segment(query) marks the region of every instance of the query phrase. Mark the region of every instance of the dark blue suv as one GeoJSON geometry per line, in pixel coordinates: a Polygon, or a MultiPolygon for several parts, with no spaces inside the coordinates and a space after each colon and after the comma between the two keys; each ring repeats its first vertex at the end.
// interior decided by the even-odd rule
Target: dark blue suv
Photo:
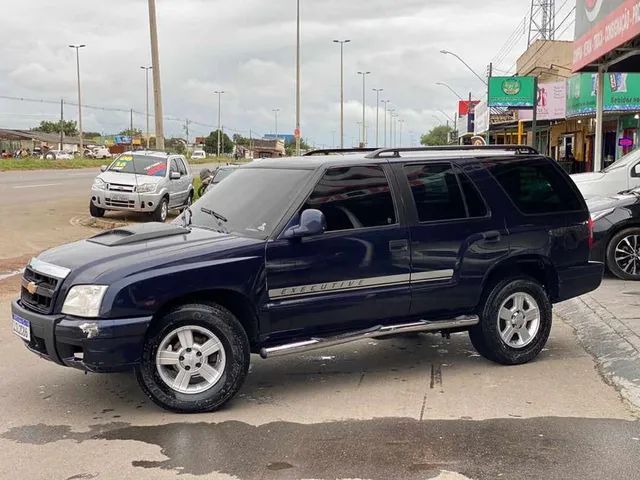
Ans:
{"type": "Polygon", "coordinates": [[[487,359],[510,366],[534,360],[547,342],[552,323],[552,304],[597,289],[603,276],[603,264],[589,262],[593,226],[582,196],[558,164],[526,147],[440,147],[332,154],[328,152],[298,158],[263,160],[241,167],[169,225],[153,223],[117,229],[43,253],[26,267],[20,299],[12,304],[13,328],[32,352],[59,364],[99,373],[135,369],[141,388],[160,406],[178,412],[213,411],[237,394],[248,371],[251,352],[267,358],[368,338],[411,332],[453,333],[468,330],[474,347],[487,359]]]}

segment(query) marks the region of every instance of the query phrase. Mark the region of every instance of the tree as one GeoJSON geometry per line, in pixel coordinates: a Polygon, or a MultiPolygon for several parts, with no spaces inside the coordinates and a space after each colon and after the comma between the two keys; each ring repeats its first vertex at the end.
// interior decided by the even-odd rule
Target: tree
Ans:
{"type": "Polygon", "coordinates": [[[141,137],[143,132],[139,129],[135,128],[132,131],[130,128],[122,131],[117,134],[120,136],[126,136],[141,137]]]}
{"type": "MultiPolygon", "coordinates": [[[[295,139],[294,141],[285,143],[285,147],[286,155],[289,156],[294,156],[296,153],[296,144],[295,139]]],[[[303,138],[301,138],[300,145],[301,150],[303,151],[307,151],[311,149],[311,147],[307,144],[303,138]]]]}
{"type": "Polygon", "coordinates": [[[454,130],[447,125],[440,125],[433,128],[427,133],[421,137],[421,144],[427,146],[435,146],[446,145],[450,143],[450,133],[454,130]]]}
{"type": "MultiPolygon", "coordinates": [[[[205,145],[204,149],[207,153],[212,154],[216,154],[218,150],[217,151],[218,134],[218,130],[214,130],[205,140],[205,145]]],[[[221,137],[221,153],[229,154],[233,152],[233,143],[230,137],[226,133],[222,133],[221,137]]]]}
{"type": "Polygon", "coordinates": [[[58,121],[54,122],[50,121],[41,121],[40,125],[31,130],[46,133],[55,133],[59,134],[62,130],[66,136],[77,136],[78,134],[77,123],[74,121],[58,121]]]}
{"type": "Polygon", "coordinates": [[[186,154],[186,142],[184,139],[176,138],[168,138],[165,143],[166,148],[178,154],[186,154]]]}
{"type": "Polygon", "coordinates": [[[246,146],[246,147],[250,146],[251,142],[251,140],[250,139],[239,134],[234,134],[233,137],[233,143],[235,143],[235,145],[246,146]]]}

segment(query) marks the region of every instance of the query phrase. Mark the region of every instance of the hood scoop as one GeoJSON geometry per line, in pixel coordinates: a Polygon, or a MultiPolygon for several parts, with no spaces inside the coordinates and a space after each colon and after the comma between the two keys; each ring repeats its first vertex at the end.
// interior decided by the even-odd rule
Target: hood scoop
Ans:
{"type": "Polygon", "coordinates": [[[128,227],[111,230],[97,235],[86,241],[106,246],[120,246],[162,238],[179,235],[185,235],[191,232],[189,229],[177,225],[158,223],[150,223],[146,224],[134,225],[128,227]]]}

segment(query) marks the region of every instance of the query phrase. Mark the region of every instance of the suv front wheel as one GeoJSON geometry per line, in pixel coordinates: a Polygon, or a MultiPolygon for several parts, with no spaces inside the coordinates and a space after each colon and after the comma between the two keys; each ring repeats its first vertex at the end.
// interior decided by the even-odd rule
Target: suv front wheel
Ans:
{"type": "Polygon", "coordinates": [[[504,280],[494,285],[486,296],[480,315],[480,323],[471,329],[469,333],[472,344],[481,355],[490,360],[505,365],[515,365],[527,363],[537,357],[546,344],[549,337],[552,324],[552,307],[547,294],[543,287],[533,279],[524,277],[504,280]]]}
{"type": "Polygon", "coordinates": [[[160,319],[153,327],[145,342],[141,364],[136,371],[138,381],[142,389],[156,404],[171,411],[184,413],[210,412],[218,409],[233,397],[241,387],[247,374],[250,361],[250,350],[247,336],[242,326],[232,313],[217,304],[191,304],[178,307],[160,319]]]}

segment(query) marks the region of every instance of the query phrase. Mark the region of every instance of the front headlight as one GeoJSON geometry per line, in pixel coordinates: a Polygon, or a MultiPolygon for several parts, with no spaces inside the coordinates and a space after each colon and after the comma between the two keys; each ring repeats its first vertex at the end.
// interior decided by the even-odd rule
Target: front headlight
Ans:
{"type": "Polygon", "coordinates": [[[97,178],[94,181],[94,187],[95,187],[100,190],[106,190],[107,188],[107,183],[102,180],[103,179],[97,178]]]}
{"type": "Polygon", "coordinates": [[[71,288],[67,295],[61,312],[64,314],[88,318],[95,318],[99,316],[99,312],[104,295],[108,287],[96,285],[79,285],[71,288]]]}
{"type": "Polygon", "coordinates": [[[154,183],[148,183],[146,184],[142,184],[138,185],[137,190],[138,193],[154,193],[156,190],[158,185],[154,183]]]}

